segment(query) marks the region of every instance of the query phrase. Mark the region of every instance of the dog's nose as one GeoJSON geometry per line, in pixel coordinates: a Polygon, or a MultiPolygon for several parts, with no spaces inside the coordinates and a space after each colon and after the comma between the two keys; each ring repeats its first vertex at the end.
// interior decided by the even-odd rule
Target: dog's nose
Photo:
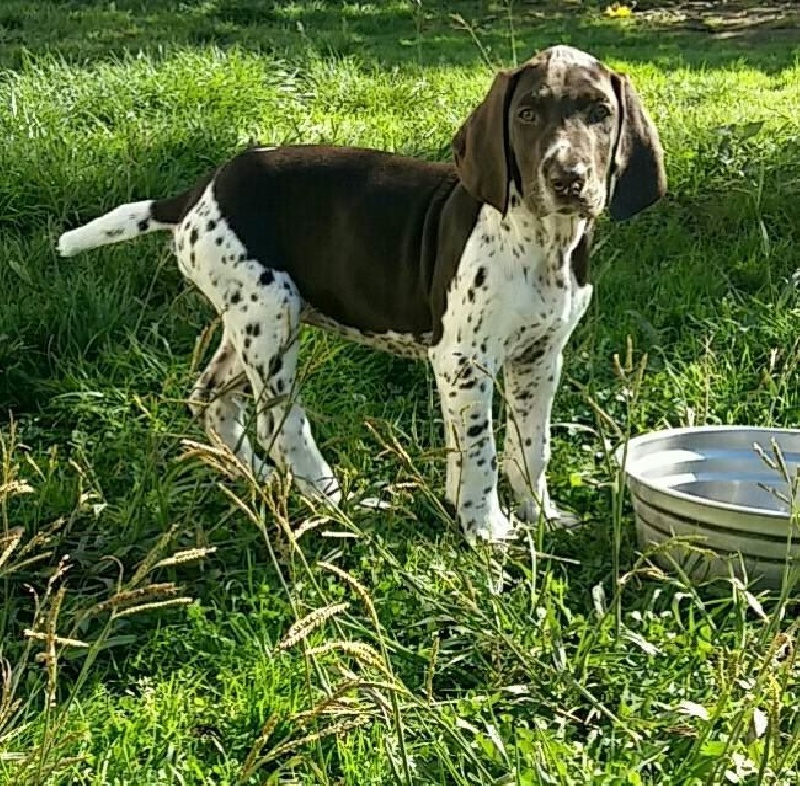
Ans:
{"type": "Polygon", "coordinates": [[[551,186],[556,195],[564,197],[575,196],[579,196],[582,192],[586,184],[587,172],[587,167],[582,164],[578,164],[571,166],[566,166],[555,164],[551,169],[549,178],[551,186]]]}

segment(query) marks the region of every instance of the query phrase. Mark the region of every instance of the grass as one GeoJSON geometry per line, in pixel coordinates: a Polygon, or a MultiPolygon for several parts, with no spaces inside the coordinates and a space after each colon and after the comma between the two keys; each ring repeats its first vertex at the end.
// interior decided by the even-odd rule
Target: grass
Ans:
{"type": "Polygon", "coordinates": [[[539,16],[538,4],[268,2],[264,0],[5,2],[0,10],[0,399],[4,413],[0,494],[0,784],[232,784],[236,783],[419,784],[794,784],[800,755],[796,596],[722,579],[697,586],[635,551],[631,514],[606,455],[627,433],[690,422],[798,426],[800,411],[796,211],[800,190],[800,50],[793,37],[722,39],[657,21],[607,19],[590,3],[539,16]],[[551,490],[586,522],[574,532],[534,533],[506,555],[468,548],[444,510],[441,426],[428,369],[308,331],[303,358],[311,374],[304,392],[323,450],[355,494],[392,496],[392,511],[346,510],[329,520],[280,485],[265,490],[229,476],[229,459],[214,452],[185,408],[197,336],[211,323],[209,307],[182,281],[161,240],[152,238],[63,262],[52,251],[57,232],[125,200],[175,192],[248,141],[363,144],[444,159],[453,130],[486,89],[492,74],[466,23],[493,64],[512,61],[511,18],[519,57],[555,41],[575,42],[631,73],[661,129],[672,191],[661,204],[628,225],[604,225],[594,259],[595,303],[572,339],[556,404],[551,490]],[[614,370],[631,336],[634,365],[649,356],[639,385],[614,370]]]}

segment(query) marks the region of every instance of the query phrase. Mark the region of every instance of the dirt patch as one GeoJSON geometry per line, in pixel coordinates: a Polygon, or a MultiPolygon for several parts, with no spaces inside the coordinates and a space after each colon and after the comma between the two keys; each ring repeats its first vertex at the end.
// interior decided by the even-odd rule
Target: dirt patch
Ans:
{"type": "Polygon", "coordinates": [[[636,3],[631,3],[635,17],[655,24],[667,26],[671,28],[704,32],[715,38],[764,38],[774,35],[782,38],[797,35],[800,43],[800,10],[797,3],[791,0],[755,3],[744,0],[685,0],[681,2],[651,2],[647,0],[641,0],[636,3]]]}

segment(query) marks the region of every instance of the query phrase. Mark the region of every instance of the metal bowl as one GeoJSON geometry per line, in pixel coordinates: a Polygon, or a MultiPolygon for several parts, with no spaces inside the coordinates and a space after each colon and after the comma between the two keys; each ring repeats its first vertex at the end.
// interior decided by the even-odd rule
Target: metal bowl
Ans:
{"type": "MultiPolygon", "coordinates": [[[[707,426],[653,432],[634,438],[617,450],[615,457],[624,470],[634,509],[639,546],[643,549],[679,537],[691,536],[691,543],[714,553],[705,555],[677,540],[664,546],[694,580],[733,575],[752,579],[760,576],[762,586],[780,587],[787,561],[800,564],[800,529],[796,525],[789,544],[792,510],[800,513],[800,498],[790,501],[791,489],[779,470],[770,467],[753,445],[759,445],[768,458],[775,459],[771,439],[780,447],[791,478],[795,477],[800,466],[800,429],[769,429],[745,426],[707,426]]],[[[662,553],[657,550],[654,557],[662,564],[669,564],[662,553]]]]}

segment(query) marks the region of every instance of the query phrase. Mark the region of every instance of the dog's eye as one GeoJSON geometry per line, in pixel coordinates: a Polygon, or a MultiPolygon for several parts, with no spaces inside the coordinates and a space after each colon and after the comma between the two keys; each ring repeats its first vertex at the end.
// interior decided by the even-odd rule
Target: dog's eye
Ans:
{"type": "Polygon", "coordinates": [[[609,107],[604,103],[599,103],[591,106],[589,109],[587,118],[590,123],[600,123],[610,116],[611,112],[609,107]]]}
{"type": "Polygon", "coordinates": [[[534,109],[530,107],[524,107],[519,110],[518,116],[521,121],[528,123],[533,123],[536,119],[536,113],[534,109]]]}

